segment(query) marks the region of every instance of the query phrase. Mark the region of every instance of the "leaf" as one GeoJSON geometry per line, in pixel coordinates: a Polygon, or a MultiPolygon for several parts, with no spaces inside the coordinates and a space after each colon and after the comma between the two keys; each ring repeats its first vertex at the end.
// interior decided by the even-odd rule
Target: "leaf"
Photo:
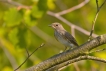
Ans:
{"type": "Polygon", "coordinates": [[[47,4],[49,9],[54,10],[52,9],[56,9],[55,8],[54,0],[48,0],[47,4]]]}
{"type": "Polygon", "coordinates": [[[37,24],[36,18],[32,18],[31,15],[31,10],[26,10],[24,14],[24,21],[27,26],[33,26],[37,24]]]}
{"type": "Polygon", "coordinates": [[[25,35],[27,34],[25,34],[27,30],[27,28],[25,27],[21,27],[17,29],[19,30],[18,37],[19,41],[17,45],[18,45],[18,48],[22,48],[21,49],[26,47],[27,45],[25,39],[25,35]]]}
{"type": "Polygon", "coordinates": [[[46,11],[47,11],[48,7],[47,4],[47,0],[39,0],[38,5],[39,10],[46,11]]]}
{"type": "Polygon", "coordinates": [[[10,31],[9,36],[8,34],[9,39],[16,48],[18,50],[20,50],[21,47],[21,49],[25,47],[26,47],[25,34],[26,36],[25,32],[26,34],[26,28],[19,27],[21,28],[15,28],[10,31]]]}
{"type": "Polygon", "coordinates": [[[10,27],[14,26],[19,25],[22,19],[22,15],[18,12],[16,8],[10,8],[9,10],[5,12],[4,18],[4,22],[5,21],[7,26],[10,27]]]}
{"type": "Polygon", "coordinates": [[[32,12],[32,16],[36,18],[41,18],[43,14],[43,11],[38,9],[38,7],[37,6],[33,6],[31,12],[32,12]]]}

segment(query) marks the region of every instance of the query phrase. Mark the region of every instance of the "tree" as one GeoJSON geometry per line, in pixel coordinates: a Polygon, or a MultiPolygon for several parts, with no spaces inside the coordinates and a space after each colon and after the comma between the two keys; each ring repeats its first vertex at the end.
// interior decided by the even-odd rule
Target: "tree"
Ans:
{"type": "Polygon", "coordinates": [[[101,58],[98,57],[102,55],[105,59],[105,51],[103,54],[103,51],[101,50],[105,50],[104,46],[100,46],[100,50],[96,49],[92,51],[91,50],[95,48],[106,43],[106,36],[105,34],[100,36],[97,35],[105,33],[105,19],[103,18],[105,14],[105,9],[104,5],[106,0],[102,1],[100,1],[96,0],[96,5],[95,5],[95,1],[83,0],[85,1],[77,0],[78,1],[62,0],[64,1],[59,0],[55,1],[51,0],[47,0],[29,1],[31,0],[23,1],[22,1],[2,0],[0,2],[1,7],[0,11],[1,17],[0,15],[1,32],[0,39],[2,48],[0,50],[2,51],[0,55],[2,56],[1,61],[3,61],[2,66],[0,68],[2,71],[16,69],[26,58],[27,56],[28,60],[24,64],[22,67],[28,71],[33,71],[35,68],[35,71],[45,70],[52,71],[57,70],[61,70],[63,69],[67,71],[73,70],[82,71],[87,70],[85,71],[97,70],[102,67],[103,67],[103,71],[105,71],[105,64],[106,60],[101,58]],[[80,46],[79,47],[79,48],[68,51],[61,53],[58,52],[63,49],[61,47],[65,48],[53,38],[53,31],[47,29],[51,29],[47,25],[54,22],[58,22],[62,23],[67,30],[71,30],[72,35],[75,36],[79,44],[84,44],[80,46]],[[41,48],[37,46],[39,46],[42,42],[45,42],[45,46],[44,46],[30,57],[30,54],[37,48],[32,48],[35,47],[41,48]],[[83,64],[78,62],[78,63],[73,65],[73,66],[68,67],[66,66],[70,64],[82,60],[86,60],[83,64]],[[101,66],[97,63],[87,61],[88,59],[103,62],[101,66]],[[96,17],[94,14],[96,10],[95,6],[98,6],[97,7],[96,17]],[[33,64],[37,65],[30,68],[27,68],[33,65],[33,64]],[[100,13],[99,18],[98,15],[99,11],[100,13]],[[95,55],[99,55],[96,58],[95,55]],[[50,59],[46,59],[50,57],[52,57],[50,59]],[[94,16],[95,16],[94,21],[93,18],[94,16]],[[93,21],[94,22],[92,24],[91,21],[93,21]],[[23,54],[23,53],[27,53],[28,54],[23,54]],[[69,29],[66,27],[70,27],[69,29]],[[93,34],[93,32],[95,33],[97,34],[93,34]],[[102,51],[101,53],[98,51],[102,51]],[[102,23],[103,25],[100,24],[102,23]],[[90,55],[92,54],[93,56],[90,55]],[[4,61],[2,60],[5,59],[4,61]],[[42,61],[45,60],[44,62],[42,61]]]}

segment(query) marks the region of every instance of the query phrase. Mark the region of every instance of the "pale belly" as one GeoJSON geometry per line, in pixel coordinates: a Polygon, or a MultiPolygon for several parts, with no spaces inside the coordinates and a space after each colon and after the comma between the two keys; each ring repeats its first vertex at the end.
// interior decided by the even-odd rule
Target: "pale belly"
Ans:
{"type": "Polygon", "coordinates": [[[58,41],[67,47],[73,47],[75,45],[72,44],[67,40],[63,38],[63,37],[58,34],[58,36],[56,37],[58,41]]]}

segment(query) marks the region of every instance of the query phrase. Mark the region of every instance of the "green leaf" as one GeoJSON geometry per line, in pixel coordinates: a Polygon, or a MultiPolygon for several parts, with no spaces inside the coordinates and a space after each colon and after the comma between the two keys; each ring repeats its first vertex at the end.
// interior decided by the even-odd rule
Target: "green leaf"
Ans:
{"type": "Polygon", "coordinates": [[[54,0],[48,0],[47,4],[48,8],[52,10],[56,8],[55,7],[54,0]]]}
{"type": "Polygon", "coordinates": [[[32,16],[36,18],[41,18],[43,14],[43,11],[38,9],[38,7],[37,6],[33,6],[31,12],[32,10],[32,16]]]}
{"type": "Polygon", "coordinates": [[[32,19],[31,15],[31,11],[30,10],[26,10],[24,14],[24,21],[27,26],[33,26],[37,24],[36,18],[32,19]]]}
{"type": "Polygon", "coordinates": [[[16,8],[10,8],[9,10],[5,12],[4,18],[4,22],[5,21],[7,26],[11,27],[14,26],[19,25],[22,19],[22,15],[18,12],[16,8]]]}
{"type": "Polygon", "coordinates": [[[47,4],[47,0],[39,0],[38,4],[38,8],[43,11],[47,11],[48,7],[47,4]]]}
{"type": "Polygon", "coordinates": [[[27,34],[25,34],[27,30],[25,29],[27,28],[13,28],[10,32],[8,36],[9,38],[9,39],[14,46],[18,49],[26,47],[25,35],[27,34]]]}
{"type": "Polygon", "coordinates": [[[27,28],[25,27],[21,27],[17,30],[19,30],[18,37],[19,40],[18,45],[19,48],[25,48],[27,45],[25,40],[25,36],[26,34],[25,33],[27,32],[27,28]]]}
{"type": "Polygon", "coordinates": [[[30,16],[31,12],[30,10],[26,10],[24,14],[24,20],[26,24],[27,24],[31,22],[30,16]]]}

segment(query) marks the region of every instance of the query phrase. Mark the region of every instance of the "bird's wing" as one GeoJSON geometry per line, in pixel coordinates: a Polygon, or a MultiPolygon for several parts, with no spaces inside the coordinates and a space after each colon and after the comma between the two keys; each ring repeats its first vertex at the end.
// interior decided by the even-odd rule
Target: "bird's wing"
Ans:
{"type": "Polygon", "coordinates": [[[66,38],[69,42],[74,44],[74,45],[78,46],[77,42],[73,36],[71,34],[67,32],[64,33],[64,38],[66,38]]]}

